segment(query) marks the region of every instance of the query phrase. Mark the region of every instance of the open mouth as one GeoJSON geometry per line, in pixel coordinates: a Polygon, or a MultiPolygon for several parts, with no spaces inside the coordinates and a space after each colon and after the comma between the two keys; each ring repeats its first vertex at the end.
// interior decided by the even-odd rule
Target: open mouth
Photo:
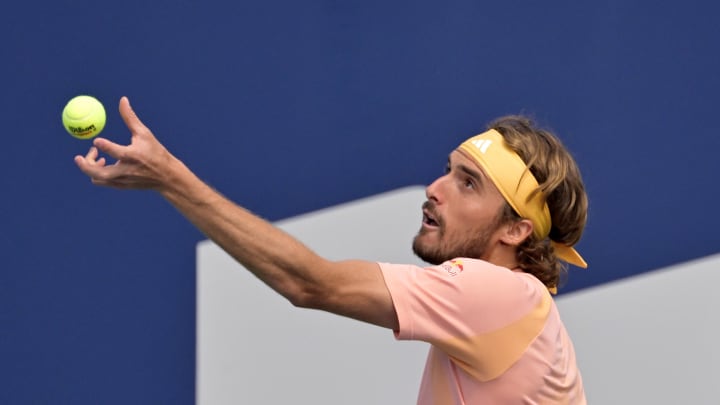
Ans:
{"type": "Polygon", "coordinates": [[[439,226],[439,224],[435,217],[432,214],[425,210],[423,210],[423,216],[422,220],[423,224],[428,226],[435,227],[439,226]]]}

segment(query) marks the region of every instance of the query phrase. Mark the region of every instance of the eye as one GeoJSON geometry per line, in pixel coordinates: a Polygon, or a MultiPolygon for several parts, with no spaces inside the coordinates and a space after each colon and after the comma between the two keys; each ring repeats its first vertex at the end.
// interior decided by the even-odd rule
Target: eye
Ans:
{"type": "Polygon", "coordinates": [[[444,170],[444,174],[448,174],[451,170],[451,167],[449,161],[445,166],[444,170]]]}
{"type": "Polygon", "coordinates": [[[466,177],[464,181],[463,186],[468,189],[473,189],[475,188],[475,184],[472,178],[468,177],[466,177]]]}

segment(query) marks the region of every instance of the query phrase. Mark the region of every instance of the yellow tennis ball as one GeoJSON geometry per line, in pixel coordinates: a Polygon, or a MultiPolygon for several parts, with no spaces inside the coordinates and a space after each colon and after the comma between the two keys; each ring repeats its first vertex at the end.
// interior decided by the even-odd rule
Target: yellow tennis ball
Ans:
{"type": "Polygon", "coordinates": [[[89,139],[94,137],[102,131],[106,122],[106,113],[102,103],[92,96],[80,95],[71,99],[64,108],[62,114],[62,119],[65,129],[73,136],[80,139],[89,139]]]}

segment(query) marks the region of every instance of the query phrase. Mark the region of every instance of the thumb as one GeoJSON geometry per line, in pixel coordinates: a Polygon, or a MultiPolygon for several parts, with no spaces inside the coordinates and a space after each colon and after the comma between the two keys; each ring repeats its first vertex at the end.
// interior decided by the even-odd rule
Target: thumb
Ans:
{"type": "Polygon", "coordinates": [[[119,110],[120,114],[129,130],[134,134],[141,132],[148,131],[147,127],[143,124],[134,111],[131,106],[128,98],[124,96],[120,98],[119,106],[119,110]]]}

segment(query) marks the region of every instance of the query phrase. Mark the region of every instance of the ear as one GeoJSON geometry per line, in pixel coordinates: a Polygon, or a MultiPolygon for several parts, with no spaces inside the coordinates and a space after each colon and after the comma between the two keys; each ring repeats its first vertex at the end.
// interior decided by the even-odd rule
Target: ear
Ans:
{"type": "Polygon", "coordinates": [[[518,246],[532,234],[534,228],[532,222],[527,219],[522,219],[517,221],[514,221],[505,225],[504,230],[500,238],[500,241],[505,244],[513,246],[518,246]]]}

